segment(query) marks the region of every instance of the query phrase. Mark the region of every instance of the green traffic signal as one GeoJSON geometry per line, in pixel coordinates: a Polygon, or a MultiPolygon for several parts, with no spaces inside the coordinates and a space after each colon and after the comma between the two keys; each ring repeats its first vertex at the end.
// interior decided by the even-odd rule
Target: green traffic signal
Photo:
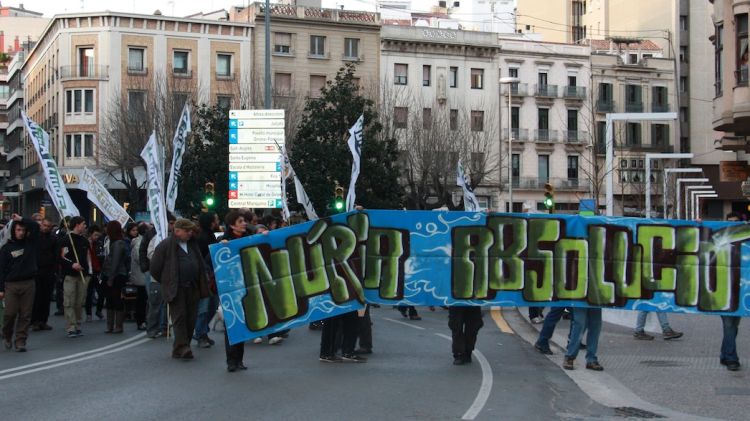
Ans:
{"type": "Polygon", "coordinates": [[[336,198],[334,202],[334,208],[338,211],[343,210],[344,206],[344,203],[342,199],[340,198],[336,198]]]}
{"type": "Polygon", "coordinates": [[[554,200],[550,197],[546,197],[543,202],[544,205],[548,210],[553,208],[554,206],[554,200]]]}
{"type": "Polygon", "coordinates": [[[215,202],[215,201],[214,197],[210,196],[208,197],[206,197],[205,202],[208,208],[214,206],[215,202]]]}

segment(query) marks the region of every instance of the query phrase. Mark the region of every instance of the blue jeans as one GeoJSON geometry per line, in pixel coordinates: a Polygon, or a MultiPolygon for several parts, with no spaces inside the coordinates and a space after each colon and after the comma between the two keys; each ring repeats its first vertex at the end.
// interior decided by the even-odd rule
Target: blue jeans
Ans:
{"type": "Polygon", "coordinates": [[[544,320],[543,326],[540,332],[539,337],[535,344],[543,348],[549,348],[549,341],[552,337],[557,324],[562,317],[564,313],[565,307],[552,307],[544,320]]]}
{"type": "MultiPolygon", "coordinates": [[[[637,321],[635,329],[636,332],[644,332],[645,325],[647,320],[647,317],[650,312],[646,311],[639,311],[637,317],[637,321]]],[[[661,312],[656,312],[657,317],[661,326],[663,332],[671,330],[667,317],[667,313],[661,312]]]]}
{"type": "Polygon", "coordinates": [[[721,316],[723,327],[723,337],[721,347],[721,352],[720,359],[726,361],[739,361],[739,359],[736,348],[736,339],[738,331],[738,327],[742,317],[732,316],[721,316]]]}
{"type": "Polygon", "coordinates": [[[586,342],[587,346],[586,359],[587,363],[597,362],[597,354],[598,342],[602,326],[602,310],[598,308],[572,308],[573,317],[572,322],[572,327],[565,357],[574,359],[577,357],[580,347],[582,335],[584,329],[588,329],[586,342]]]}
{"type": "Polygon", "coordinates": [[[198,306],[198,314],[193,338],[197,340],[209,333],[209,322],[214,316],[217,310],[219,300],[217,296],[211,295],[208,297],[200,299],[198,306]]]}

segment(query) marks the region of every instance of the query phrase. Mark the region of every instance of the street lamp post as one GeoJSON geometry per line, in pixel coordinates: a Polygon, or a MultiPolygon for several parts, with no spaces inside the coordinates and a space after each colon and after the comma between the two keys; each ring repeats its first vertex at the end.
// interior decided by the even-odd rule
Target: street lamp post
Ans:
{"type": "Polygon", "coordinates": [[[709,192],[705,193],[701,192],[693,192],[699,194],[695,194],[693,209],[693,219],[695,220],[699,218],[700,214],[699,215],[700,209],[700,198],[714,198],[718,197],[718,194],[709,192]]]}
{"type": "MultiPolygon", "coordinates": [[[[645,156],[645,172],[646,184],[645,189],[646,201],[645,218],[651,218],[651,180],[650,178],[651,172],[650,159],[686,159],[693,158],[693,153],[647,153],[645,156]]],[[[665,208],[663,212],[667,212],[665,208]]]]}
{"type": "Polygon", "coordinates": [[[512,107],[511,98],[512,84],[520,82],[520,79],[516,77],[502,77],[499,81],[501,85],[507,85],[508,103],[508,109],[507,113],[508,119],[508,193],[508,211],[513,212],[512,176],[512,107]]]}
{"type": "MultiPolygon", "coordinates": [[[[681,205],[682,207],[681,192],[682,188],[681,187],[682,183],[704,183],[710,180],[707,178],[680,178],[676,180],[677,193],[676,191],[676,219],[680,219],[681,215],[681,205]]],[[[686,217],[687,215],[687,205],[686,207],[686,217]]],[[[708,187],[706,186],[699,186],[702,187],[708,187]]]]}
{"type": "Polygon", "coordinates": [[[666,220],[667,216],[666,210],[667,208],[667,187],[669,175],[672,173],[699,173],[703,170],[699,168],[664,168],[663,187],[663,203],[664,217],[666,220]]]}

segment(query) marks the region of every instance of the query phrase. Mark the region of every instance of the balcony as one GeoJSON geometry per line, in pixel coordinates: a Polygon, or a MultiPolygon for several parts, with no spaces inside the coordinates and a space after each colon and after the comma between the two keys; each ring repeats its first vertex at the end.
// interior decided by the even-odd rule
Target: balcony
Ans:
{"type": "MultiPolygon", "coordinates": [[[[528,84],[524,83],[513,83],[509,85],[510,87],[510,92],[512,96],[524,96],[528,95],[528,84]]],[[[507,97],[508,88],[504,88],[503,95],[507,97]]]]}
{"type": "Polygon", "coordinates": [[[640,113],[644,111],[643,101],[627,101],[625,107],[625,111],[627,112],[631,112],[640,113]]]}
{"type": "Polygon", "coordinates": [[[669,104],[653,102],[652,105],[652,112],[656,113],[663,112],[669,112],[670,110],[669,104]]]}
{"type": "Polygon", "coordinates": [[[513,188],[520,190],[544,190],[545,184],[549,182],[549,179],[546,179],[534,177],[519,177],[521,178],[514,177],[513,182],[513,188]]]}
{"type": "Polygon", "coordinates": [[[558,142],[557,130],[541,129],[535,129],[535,140],[541,143],[558,142]]]}
{"type": "Polygon", "coordinates": [[[89,66],[60,66],[60,79],[63,80],[88,79],[95,79],[104,80],[108,79],[109,66],[103,65],[93,65],[89,66]]]}
{"type": "Polygon", "coordinates": [[[610,99],[598,99],[596,102],[596,112],[603,113],[611,113],[615,112],[615,102],[610,99]]]}
{"type": "Polygon", "coordinates": [[[127,74],[130,75],[140,76],[144,76],[148,75],[148,68],[143,66],[139,67],[132,67],[128,66],[127,70],[127,74]]]}
{"type": "MultiPolygon", "coordinates": [[[[515,141],[528,141],[529,139],[528,129],[511,128],[513,139],[515,141]]],[[[503,129],[503,139],[508,141],[508,132],[507,127],[503,129]]]]}
{"type": "Polygon", "coordinates": [[[748,86],[748,68],[742,68],[744,69],[739,69],[735,71],[736,85],[739,86],[748,86]]]}
{"type": "Polygon", "coordinates": [[[567,130],[563,131],[564,142],[568,143],[572,143],[579,144],[588,141],[588,132],[584,131],[572,130],[567,130]]]}
{"type": "Polygon", "coordinates": [[[563,95],[565,99],[585,100],[586,95],[586,88],[579,86],[565,86],[563,89],[563,95]]]}
{"type": "Polygon", "coordinates": [[[552,85],[549,84],[545,85],[536,85],[535,95],[538,97],[557,98],[558,96],[558,85],[552,85]]]}
{"type": "Polygon", "coordinates": [[[671,153],[674,151],[674,147],[672,145],[656,143],[646,144],[638,142],[626,142],[625,144],[621,144],[616,146],[616,148],[635,150],[647,152],[658,152],[671,153]]]}

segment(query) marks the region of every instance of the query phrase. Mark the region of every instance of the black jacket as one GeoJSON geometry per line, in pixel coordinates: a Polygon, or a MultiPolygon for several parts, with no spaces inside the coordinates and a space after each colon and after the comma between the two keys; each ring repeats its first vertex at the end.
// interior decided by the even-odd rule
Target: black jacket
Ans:
{"type": "Polygon", "coordinates": [[[71,245],[71,238],[72,238],[80,265],[81,264],[84,275],[90,274],[89,255],[89,250],[90,244],[88,239],[82,236],[71,232],[69,236],[64,237],[61,246],[61,272],[63,277],[68,276],[79,277],[79,272],[73,269],[72,266],[76,261],[76,256],[71,245]]]}
{"type": "Polygon", "coordinates": [[[138,255],[139,263],[141,271],[145,273],[150,271],[150,262],[148,258],[148,247],[151,240],[155,237],[156,233],[155,229],[153,228],[144,234],[144,238],[142,240],[138,251],[138,255]]]}
{"type": "Polygon", "coordinates": [[[113,280],[118,276],[127,276],[129,272],[129,260],[127,254],[127,248],[128,246],[125,240],[120,239],[110,243],[109,248],[109,253],[105,260],[104,268],[102,271],[108,280],[113,280]]]}
{"type": "Polygon", "coordinates": [[[19,240],[13,239],[15,226],[11,226],[11,239],[0,250],[0,292],[5,292],[5,282],[13,282],[33,279],[37,274],[38,269],[37,262],[37,243],[39,232],[39,225],[32,220],[24,218],[23,222],[27,230],[27,236],[23,239],[19,240]]]}
{"type": "Polygon", "coordinates": [[[53,273],[57,270],[60,256],[60,240],[56,234],[52,232],[45,234],[40,232],[37,241],[37,246],[38,268],[40,273],[53,273]]]}

